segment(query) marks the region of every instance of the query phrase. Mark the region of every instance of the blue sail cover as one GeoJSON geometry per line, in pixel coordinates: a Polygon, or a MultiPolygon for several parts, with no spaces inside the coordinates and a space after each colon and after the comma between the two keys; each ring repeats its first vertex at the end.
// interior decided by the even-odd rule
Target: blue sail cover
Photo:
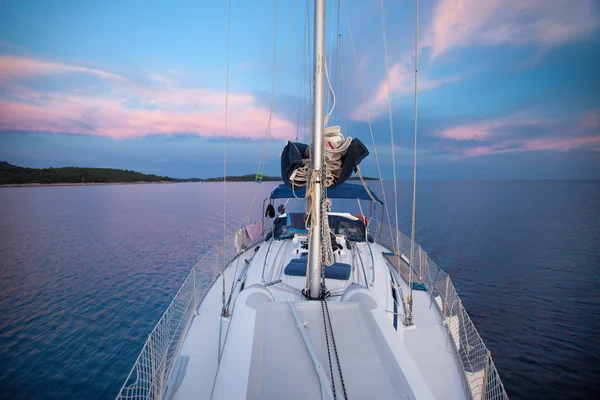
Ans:
{"type": "MultiPolygon", "coordinates": [[[[281,169],[282,179],[285,184],[291,187],[290,177],[294,171],[303,165],[303,161],[307,160],[308,154],[308,145],[303,143],[288,142],[284,148],[281,157],[281,169]]],[[[369,152],[362,142],[357,138],[353,138],[346,152],[342,157],[342,164],[338,179],[330,188],[336,188],[347,180],[352,174],[363,159],[368,156],[369,152]]]]}
{"type": "MultiPolygon", "coordinates": [[[[372,190],[371,192],[373,199],[371,197],[364,187],[361,185],[347,183],[343,183],[337,186],[326,190],[327,197],[333,199],[355,199],[368,200],[372,201],[374,199],[383,205],[383,203],[372,190]]],[[[292,198],[296,197],[301,198],[305,197],[306,187],[297,188],[294,191],[285,184],[281,184],[272,191],[270,198],[272,199],[287,198],[292,198]]]]}

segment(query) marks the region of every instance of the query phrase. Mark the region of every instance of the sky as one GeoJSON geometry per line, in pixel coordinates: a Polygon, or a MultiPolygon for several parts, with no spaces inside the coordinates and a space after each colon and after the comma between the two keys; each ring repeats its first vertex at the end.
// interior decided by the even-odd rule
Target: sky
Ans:
{"type": "MultiPolygon", "coordinates": [[[[121,168],[181,178],[222,176],[224,164],[224,136],[226,132],[228,175],[255,173],[262,158],[267,176],[280,174],[279,155],[287,140],[306,141],[310,119],[311,67],[308,47],[312,47],[312,0],[231,0],[229,53],[227,1],[168,1],[0,0],[0,159],[16,165],[38,168],[72,166],[121,168]]],[[[417,158],[419,179],[600,179],[600,3],[593,0],[435,0],[419,2],[417,158]]],[[[415,40],[415,1],[391,0],[381,0],[328,0],[326,45],[330,80],[337,102],[329,125],[340,125],[345,136],[360,138],[372,154],[361,164],[364,175],[377,176],[377,159],[384,179],[393,177],[392,147],[399,179],[411,179],[413,160],[415,40]]]]}

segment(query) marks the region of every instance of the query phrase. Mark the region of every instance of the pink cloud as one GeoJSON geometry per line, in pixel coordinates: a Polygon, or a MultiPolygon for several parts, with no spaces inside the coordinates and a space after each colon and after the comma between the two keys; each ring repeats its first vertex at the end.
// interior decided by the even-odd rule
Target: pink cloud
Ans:
{"type": "Polygon", "coordinates": [[[464,141],[480,141],[490,137],[499,130],[504,128],[513,127],[538,126],[551,122],[548,120],[525,117],[520,115],[516,115],[494,120],[461,125],[445,129],[434,133],[435,136],[453,140],[464,141]]]}
{"type": "Polygon", "coordinates": [[[600,151],[600,136],[579,136],[575,137],[554,137],[534,139],[522,139],[501,141],[493,144],[473,147],[462,149],[456,149],[448,146],[447,150],[461,155],[465,157],[475,157],[493,154],[540,151],[558,151],[563,152],[576,149],[585,148],[594,151],[600,151]]]}
{"type": "Polygon", "coordinates": [[[600,129],[600,111],[591,111],[586,114],[579,125],[583,128],[592,129],[600,129]]]}
{"type": "MultiPolygon", "coordinates": [[[[530,138],[513,136],[506,138],[497,131],[502,128],[520,128],[528,126],[547,126],[552,134],[551,128],[556,128],[556,121],[548,119],[537,119],[516,115],[490,121],[464,125],[447,129],[437,133],[437,136],[452,140],[450,144],[443,146],[448,151],[461,156],[472,157],[503,153],[541,151],[569,151],[575,149],[585,149],[595,151],[600,151],[600,134],[590,134],[588,129],[583,126],[586,124],[568,124],[567,126],[572,127],[571,131],[562,132],[562,136],[551,136],[530,138]],[[480,145],[465,148],[451,143],[456,141],[470,141],[485,142],[480,145]]],[[[584,122],[589,120],[593,113],[587,113],[587,117],[583,119],[584,122]]]]}
{"type": "Polygon", "coordinates": [[[555,137],[535,139],[529,139],[523,142],[519,150],[528,151],[552,150],[565,151],[585,147],[592,147],[600,145],[600,136],[579,136],[575,137],[555,137]]]}
{"type": "Polygon", "coordinates": [[[85,73],[97,76],[106,79],[124,80],[124,78],[116,74],[98,69],[94,68],[90,68],[69,64],[45,61],[36,59],[9,55],[0,55],[0,81],[10,80],[18,77],[62,74],[71,73],[85,73]]]}
{"type": "MultiPolygon", "coordinates": [[[[224,111],[187,111],[165,110],[127,109],[117,101],[93,99],[71,96],[58,101],[48,102],[39,105],[8,102],[0,102],[0,130],[42,131],[56,133],[70,133],[100,135],[119,139],[156,134],[196,134],[202,136],[222,136],[224,131],[224,111]]],[[[254,106],[231,107],[228,128],[229,135],[233,137],[261,139],[264,135],[269,114],[268,110],[254,106]]],[[[290,138],[295,131],[295,127],[288,121],[275,117],[272,122],[271,128],[273,137],[284,139],[290,138]]]]}
{"type": "MultiPolygon", "coordinates": [[[[394,96],[412,96],[414,93],[414,71],[409,63],[397,62],[392,65],[389,70],[389,92],[394,96]]],[[[370,118],[376,118],[387,113],[388,107],[388,81],[384,78],[377,84],[376,88],[373,92],[367,99],[367,106],[370,118]]],[[[419,91],[426,91],[434,89],[445,84],[457,81],[459,78],[450,78],[434,80],[430,80],[425,76],[419,76],[419,91]]],[[[351,113],[351,118],[355,120],[366,121],[366,116],[364,108],[364,104],[359,104],[351,113]]]]}
{"type": "Polygon", "coordinates": [[[160,74],[150,74],[149,76],[153,81],[158,82],[164,84],[170,84],[172,83],[172,79],[167,76],[160,74]]]}
{"type": "Polygon", "coordinates": [[[430,30],[425,36],[424,45],[432,48],[432,57],[436,57],[452,49],[473,45],[489,45],[537,43],[547,46],[557,46],[583,38],[597,29],[600,25],[597,7],[593,0],[580,0],[576,1],[562,0],[484,0],[439,0],[434,8],[433,17],[430,30]]]}
{"type": "Polygon", "coordinates": [[[476,147],[468,148],[462,151],[462,155],[469,157],[473,157],[486,155],[494,152],[498,150],[495,146],[478,146],[476,147]]]}
{"type": "MultiPolygon", "coordinates": [[[[225,122],[224,109],[225,103],[225,92],[217,90],[175,86],[167,75],[155,74],[150,77],[161,84],[157,87],[139,85],[113,73],[96,69],[10,56],[0,56],[0,84],[5,100],[0,101],[0,130],[15,130],[86,134],[125,138],[155,134],[194,134],[202,136],[223,136],[225,122]],[[14,78],[25,76],[33,77],[51,74],[68,74],[74,72],[84,72],[103,78],[104,84],[85,89],[72,89],[68,92],[39,92],[31,89],[14,78]]],[[[248,93],[230,93],[228,100],[229,111],[228,132],[232,137],[249,138],[263,138],[269,117],[269,109],[260,105],[255,97],[248,93]]],[[[286,140],[296,133],[295,125],[275,114],[271,123],[272,136],[286,140]]]]}

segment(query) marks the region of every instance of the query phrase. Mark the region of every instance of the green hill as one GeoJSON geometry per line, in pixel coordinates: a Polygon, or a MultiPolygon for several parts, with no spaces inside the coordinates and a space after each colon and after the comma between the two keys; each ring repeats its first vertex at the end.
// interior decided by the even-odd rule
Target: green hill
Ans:
{"type": "Polygon", "coordinates": [[[34,168],[27,168],[16,166],[4,161],[0,161],[0,185],[5,184],[71,184],[94,183],[123,183],[176,181],[173,178],[139,173],[134,171],[108,168],[83,168],[75,167],[53,168],[38,169],[34,168]]]}

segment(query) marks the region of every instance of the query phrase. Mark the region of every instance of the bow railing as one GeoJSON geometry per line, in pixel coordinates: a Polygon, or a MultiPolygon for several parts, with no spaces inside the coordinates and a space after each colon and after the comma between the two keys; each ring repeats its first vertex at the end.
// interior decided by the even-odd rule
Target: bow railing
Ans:
{"type": "MultiPolygon", "coordinates": [[[[118,394],[116,399],[131,400],[154,400],[163,399],[168,391],[169,379],[186,335],[198,308],[211,286],[220,274],[221,269],[235,259],[238,252],[234,244],[235,232],[209,249],[193,267],[165,312],[149,335],[138,357],[118,394]]],[[[250,248],[263,239],[258,237],[256,240],[246,242],[245,247],[250,248]]]]}
{"type": "Polygon", "coordinates": [[[446,332],[447,341],[452,350],[460,369],[463,386],[468,397],[477,400],[508,399],[507,395],[490,353],[483,341],[462,303],[456,291],[448,274],[440,269],[419,244],[414,243],[414,258],[413,265],[409,265],[411,239],[395,229],[385,225],[380,225],[381,235],[377,234],[378,242],[389,249],[395,249],[394,243],[398,243],[398,254],[403,260],[399,273],[408,285],[410,273],[409,267],[413,269],[412,284],[422,284],[431,298],[440,316],[446,332]]]}

